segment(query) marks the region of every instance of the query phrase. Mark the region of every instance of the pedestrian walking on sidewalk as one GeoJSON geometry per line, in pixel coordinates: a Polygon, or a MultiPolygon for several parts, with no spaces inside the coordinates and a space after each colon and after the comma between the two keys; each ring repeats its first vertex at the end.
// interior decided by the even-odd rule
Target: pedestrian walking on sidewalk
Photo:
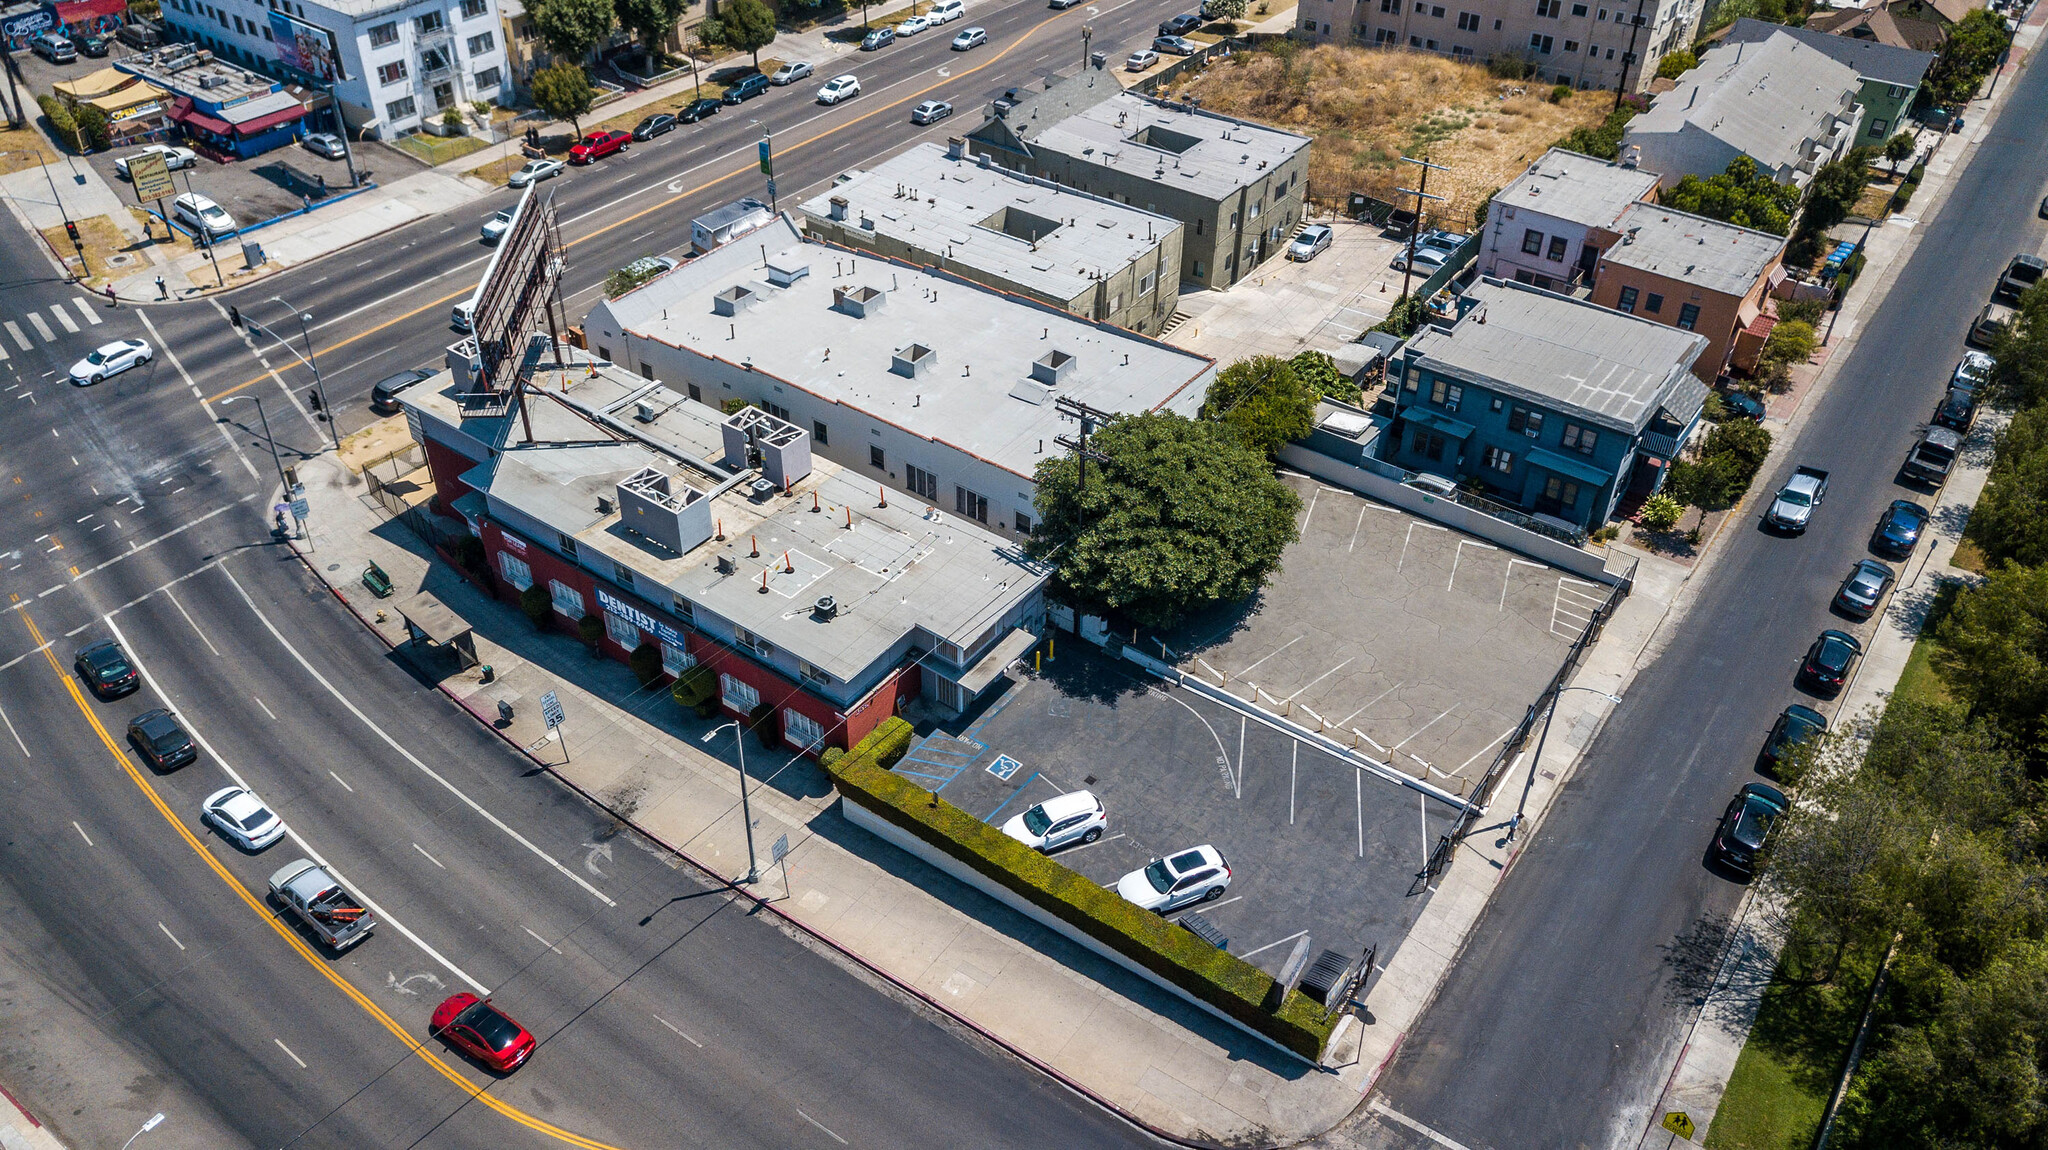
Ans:
{"type": "Polygon", "coordinates": [[[160,300],[168,299],[168,291],[166,282],[162,276],[157,276],[155,282],[160,300]]]}
{"type": "Polygon", "coordinates": [[[105,293],[109,301],[109,308],[118,309],[118,300],[114,286],[109,283],[105,288],[105,293]]]}

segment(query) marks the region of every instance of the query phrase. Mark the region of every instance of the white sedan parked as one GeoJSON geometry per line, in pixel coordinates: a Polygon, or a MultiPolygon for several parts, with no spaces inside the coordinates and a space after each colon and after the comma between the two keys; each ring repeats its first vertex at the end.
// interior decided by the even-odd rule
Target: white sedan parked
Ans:
{"type": "Polygon", "coordinates": [[[818,102],[831,105],[860,94],[861,88],[857,78],[849,74],[833,78],[820,88],[817,95],[818,102]]]}
{"type": "MultiPolygon", "coordinates": [[[[1449,254],[1439,249],[1418,245],[1415,249],[1412,262],[1414,271],[1427,275],[1434,273],[1450,260],[1449,254]]],[[[1408,271],[1410,262],[1408,249],[1404,246],[1391,264],[1394,271],[1408,271]]]]}
{"type": "Polygon", "coordinates": [[[1090,791],[1080,791],[1063,794],[1039,804],[1008,820],[1001,828],[1004,834],[1042,852],[1048,852],[1071,843],[1091,843],[1100,839],[1106,825],[1106,815],[1102,804],[1090,791]]]}
{"type": "Polygon", "coordinates": [[[103,345],[72,366],[69,375],[75,385],[85,386],[99,383],[108,377],[149,362],[154,355],[148,342],[138,339],[127,339],[103,345]]]}
{"type": "Polygon", "coordinates": [[[559,159],[541,158],[531,160],[508,178],[508,186],[514,188],[522,188],[560,174],[566,167],[565,162],[559,159]]]}
{"type": "Polygon", "coordinates": [[[229,786],[218,791],[205,799],[201,818],[226,837],[244,849],[253,852],[262,850],[282,838],[286,830],[284,822],[251,791],[239,786],[229,786]]]}
{"type": "Polygon", "coordinates": [[[1329,225],[1312,224],[1305,227],[1297,234],[1289,245],[1286,254],[1289,259],[1301,261],[1309,260],[1330,246],[1333,238],[1333,231],[1329,225]]]}
{"type": "Polygon", "coordinates": [[[1143,868],[1124,875],[1114,887],[1120,896],[1136,905],[1162,914],[1195,901],[1211,901],[1221,896],[1231,881],[1232,872],[1224,858],[1213,846],[1205,845],[1151,861],[1143,868]]]}
{"type": "Polygon", "coordinates": [[[924,16],[913,16],[897,24],[895,28],[896,35],[900,38],[905,38],[917,35],[931,26],[930,20],[924,16]]]}

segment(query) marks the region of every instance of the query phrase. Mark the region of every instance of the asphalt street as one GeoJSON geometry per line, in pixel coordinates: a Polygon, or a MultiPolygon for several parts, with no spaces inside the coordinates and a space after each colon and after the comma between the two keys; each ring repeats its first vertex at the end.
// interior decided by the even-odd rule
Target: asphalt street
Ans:
{"type": "MultiPolygon", "coordinates": [[[[1,820],[0,912],[13,991],[0,998],[0,1078],[75,1146],[119,1145],[155,1109],[171,1114],[152,1146],[1112,1146],[1144,1141],[1135,1131],[993,1048],[734,903],[512,753],[386,653],[268,533],[273,444],[285,463],[321,448],[329,433],[306,404],[311,375],[276,340],[229,326],[227,304],[295,338],[295,309],[314,314],[313,343],[344,433],[365,422],[368,386],[396,368],[440,360],[449,301],[469,291],[487,256],[475,227],[514,196],[506,191],[214,301],[109,310],[50,274],[32,236],[1,226],[0,444],[0,758],[14,787],[1,820]],[[328,859],[384,921],[372,938],[338,957],[322,952],[263,901],[266,876],[302,855],[328,859]],[[453,990],[486,991],[542,1040],[530,1064],[500,1080],[424,1035],[432,1005],[453,990]],[[250,857],[199,823],[199,802],[230,781],[248,784],[286,816],[295,836],[250,857]],[[197,764],[153,773],[122,741],[129,717],[160,704],[182,712],[206,748],[197,764]],[[117,636],[147,674],[141,691],[117,702],[92,699],[69,669],[76,646],[117,636]],[[91,388],[70,387],[63,372],[90,347],[122,337],[149,340],[156,360],[91,388]]],[[[937,95],[965,108],[1080,57],[1079,25],[1092,19],[1099,49],[1148,38],[1166,3],[1058,12],[1022,3],[970,13],[992,36],[988,49],[951,55],[941,34],[819,68],[860,74],[868,94],[829,110],[788,89],[554,182],[569,246],[572,323],[611,268],[686,244],[689,218],[758,187],[751,141],[774,127],[784,202],[848,168],[958,126],[912,129],[908,106],[937,95]]]]}
{"type": "MultiPolygon", "coordinates": [[[[2048,139],[2037,128],[2048,105],[2048,68],[2022,70],[2010,100],[1904,266],[1777,473],[1757,477],[1774,490],[1798,463],[1831,471],[1829,493],[1803,538],[1766,534],[1752,521],[1729,524],[1725,554],[1701,577],[1696,599],[1657,660],[1640,673],[1485,912],[1430,1012],[1407,1038],[1381,1084],[1385,1104],[1468,1148],[1633,1147],[1656,1117],[1652,1112],[1743,889],[1703,862],[1713,828],[1730,795],[1753,775],[1755,756],[1776,714],[1788,703],[1813,701],[1792,686],[1797,663],[1819,630],[1846,625],[1827,606],[1846,570],[1862,556],[1878,514],[1892,499],[1930,496],[1897,482],[1897,469],[1962,354],[1964,331],[2014,252],[2039,250],[2045,226],[2035,211],[2048,175],[2048,139]]],[[[1387,1124],[1384,1145],[1427,1146],[1412,1130],[1387,1124]]]]}

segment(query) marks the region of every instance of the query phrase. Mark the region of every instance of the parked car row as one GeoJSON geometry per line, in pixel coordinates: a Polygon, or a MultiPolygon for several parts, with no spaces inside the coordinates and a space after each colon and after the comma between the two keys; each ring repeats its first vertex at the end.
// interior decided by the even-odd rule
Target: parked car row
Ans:
{"type": "MultiPolygon", "coordinates": [[[[1192,903],[1211,901],[1221,897],[1232,881],[1233,871],[1216,847],[1206,844],[1155,858],[1118,879],[1113,888],[1121,897],[1141,908],[1164,914],[1192,903]]],[[[1001,828],[1004,834],[1047,855],[1063,847],[1094,843],[1102,837],[1107,827],[1106,809],[1093,792],[1077,791],[1050,798],[1009,819],[1001,828]]]]}
{"type": "MultiPolygon", "coordinates": [[[[896,40],[915,36],[931,28],[964,18],[965,14],[964,0],[936,0],[924,14],[911,16],[896,24],[872,29],[863,38],[860,44],[861,51],[875,51],[893,44],[896,40]]],[[[952,46],[957,50],[962,50],[958,37],[952,46]]]]}

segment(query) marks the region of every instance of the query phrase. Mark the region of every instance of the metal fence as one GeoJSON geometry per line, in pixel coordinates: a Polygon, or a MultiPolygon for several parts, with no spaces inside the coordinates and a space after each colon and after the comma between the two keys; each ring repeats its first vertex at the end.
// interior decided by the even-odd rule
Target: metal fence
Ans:
{"type": "Polygon", "coordinates": [[[1580,664],[1585,652],[1597,641],[1606,623],[1631,590],[1638,559],[1611,589],[1567,653],[1561,665],[1496,754],[1472,793],[1476,800],[1460,810],[1450,829],[1440,836],[1416,882],[1418,887],[1426,884],[1447,866],[1455,846],[1471,831],[1472,825],[1489,807],[1494,792],[1536,728],[1555,703],[1580,664]]]}

